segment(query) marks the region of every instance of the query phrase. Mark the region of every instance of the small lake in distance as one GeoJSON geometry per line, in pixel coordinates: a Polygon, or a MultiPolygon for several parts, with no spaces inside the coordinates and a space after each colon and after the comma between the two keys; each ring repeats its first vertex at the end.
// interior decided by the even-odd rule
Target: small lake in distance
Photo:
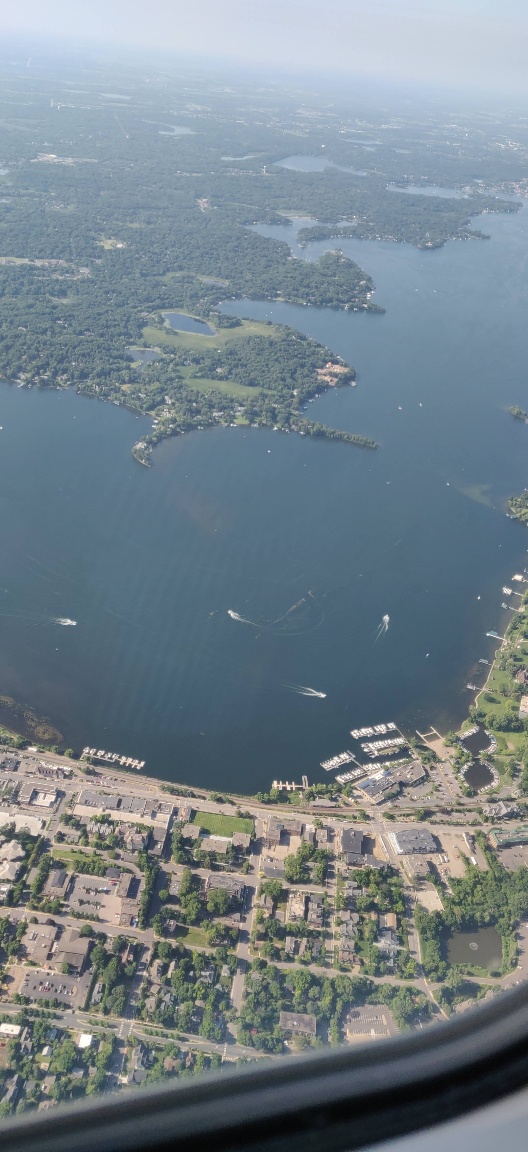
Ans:
{"type": "Polygon", "coordinates": [[[321,156],[297,154],[289,156],[282,160],[274,162],[276,166],[285,168],[301,172],[321,172],[329,168],[334,168],[354,175],[363,177],[367,175],[366,171],[356,169],[351,167],[340,165],[321,156]]]}

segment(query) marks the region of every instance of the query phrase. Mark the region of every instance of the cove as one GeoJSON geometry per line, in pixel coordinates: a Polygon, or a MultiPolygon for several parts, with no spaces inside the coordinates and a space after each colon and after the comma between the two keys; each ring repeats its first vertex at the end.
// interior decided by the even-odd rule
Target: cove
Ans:
{"type": "MultiPolygon", "coordinates": [[[[507,414],[512,403],[528,409],[525,263],[528,247],[525,210],[514,216],[485,218],[491,241],[452,244],[430,253],[395,244],[341,241],[342,248],[373,276],[385,315],[358,314],[274,303],[230,302],[224,310],[289,323],[318,339],[357,368],[358,386],[330,391],[309,407],[314,419],[377,438],[380,448],[368,454],[352,446],[248,428],[215,429],[166,441],[154,452],[152,469],[140,468],[129,451],[149,422],[124,409],[63,392],[0,386],[0,493],[3,531],[0,546],[0,691],[49,718],[69,746],[96,745],[147,761],[147,773],[169,780],[249,793],[268,788],[274,778],[328,780],[318,763],[349,746],[349,729],[393,719],[410,732],[428,723],[449,729],[465,717],[468,700],[465,685],[478,660],[494,651],[484,632],[500,626],[501,587],[523,563],[528,541],[524,528],[504,517],[506,496],[525,487],[528,429],[507,414]],[[389,630],[375,641],[383,615],[390,616],[389,630]],[[58,626],[58,618],[75,619],[77,627],[58,626]],[[326,697],[298,693],[303,685],[326,697]]],[[[312,245],[303,254],[313,260],[326,245],[312,245]]],[[[295,237],[295,228],[282,227],[276,234],[295,237]]]]}

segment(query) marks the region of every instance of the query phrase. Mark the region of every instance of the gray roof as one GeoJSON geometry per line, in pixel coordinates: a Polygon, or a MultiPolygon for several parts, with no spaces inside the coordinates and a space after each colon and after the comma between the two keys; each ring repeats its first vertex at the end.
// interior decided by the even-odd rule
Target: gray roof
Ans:
{"type": "Polygon", "coordinates": [[[390,834],[390,837],[396,850],[400,854],[425,853],[433,853],[438,851],[438,844],[436,838],[427,830],[419,828],[406,828],[390,834]]]}

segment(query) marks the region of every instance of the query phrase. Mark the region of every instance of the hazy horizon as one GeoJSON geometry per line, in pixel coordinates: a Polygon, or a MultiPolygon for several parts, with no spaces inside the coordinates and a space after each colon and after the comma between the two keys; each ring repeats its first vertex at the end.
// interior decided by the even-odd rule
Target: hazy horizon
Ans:
{"type": "Polygon", "coordinates": [[[79,0],[25,0],[0,14],[0,31],[5,35],[83,42],[90,45],[164,51],[198,61],[273,68],[279,72],[333,74],[337,78],[370,78],[393,82],[486,91],[520,96],[528,94],[526,51],[528,44],[528,9],[516,0],[436,0],[286,0],[204,0],[195,9],[179,0],[152,0],[147,8],[140,0],[92,0],[89,7],[79,0]]]}

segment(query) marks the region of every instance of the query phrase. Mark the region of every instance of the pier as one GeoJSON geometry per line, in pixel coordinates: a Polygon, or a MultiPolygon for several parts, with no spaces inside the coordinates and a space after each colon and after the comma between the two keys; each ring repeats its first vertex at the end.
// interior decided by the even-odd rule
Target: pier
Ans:
{"type": "Polygon", "coordinates": [[[88,759],[97,760],[127,768],[133,768],[139,771],[145,767],[145,761],[140,761],[136,759],[119,755],[119,754],[107,752],[106,750],[85,747],[82,752],[81,759],[88,759]]]}
{"type": "Polygon", "coordinates": [[[345,750],[344,752],[325,761],[321,762],[321,767],[327,772],[351,762],[357,763],[354,753],[349,750],[345,750]]]}
{"type": "Polygon", "coordinates": [[[294,792],[307,790],[309,786],[307,776],[303,775],[301,784],[285,781],[286,782],[274,780],[272,784],[272,788],[281,791],[294,792]]]}
{"type": "Polygon", "coordinates": [[[400,735],[384,740],[361,743],[362,750],[370,756],[380,755],[391,755],[392,751],[395,751],[402,746],[408,743],[407,739],[400,735]]]}
{"type": "Polygon", "coordinates": [[[398,731],[396,723],[389,722],[385,724],[381,724],[371,727],[367,727],[359,729],[350,730],[350,734],[355,740],[359,739],[371,737],[375,735],[384,735],[390,731],[398,731]]]}

